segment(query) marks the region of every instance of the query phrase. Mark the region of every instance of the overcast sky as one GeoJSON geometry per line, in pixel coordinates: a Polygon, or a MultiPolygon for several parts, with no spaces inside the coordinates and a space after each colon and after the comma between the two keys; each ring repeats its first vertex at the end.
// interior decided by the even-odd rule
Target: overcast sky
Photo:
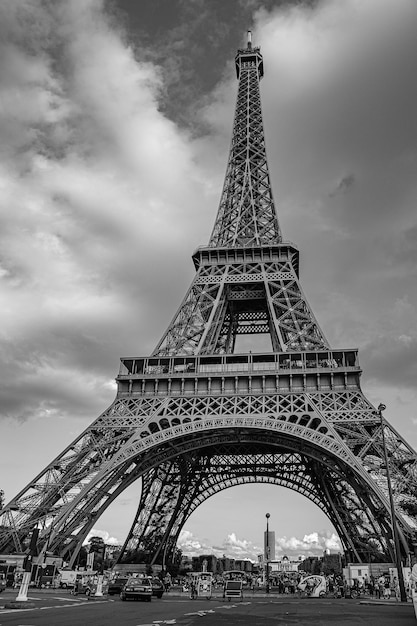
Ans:
{"type": "MultiPolygon", "coordinates": [[[[0,485],[9,501],[113,401],[119,356],[149,355],[167,327],[193,277],[192,251],[208,242],[218,206],[227,161],[237,89],[234,67],[234,52],[245,43],[245,31],[252,27],[254,44],[261,46],[266,71],[261,87],[268,158],[276,206],[284,239],[295,242],[301,250],[301,282],[319,323],[334,348],[359,347],[363,371],[362,386],[370,402],[387,404],[386,417],[409,443],[417,448],[417,292],[416,288],[417,256],[417,3],[413,0],[326,0],[306,3],[263,0],[160,0],[3,0],[0,4],[0,397],[0,485]]],[[[277,487],[258,485],[230,489],[204,503],[191,517],[180,539],[184,552],[215,552],[254,557],[260,552],[266,512],[271,512],[270,528],[276,531],[277,555],[319,553],[326,547],[339,549],[333,527],[313,505],[299,495],[277,487]]],[[[127,490],[94,529],[123,542],[136,508],[137,485],[127,490]]]]}

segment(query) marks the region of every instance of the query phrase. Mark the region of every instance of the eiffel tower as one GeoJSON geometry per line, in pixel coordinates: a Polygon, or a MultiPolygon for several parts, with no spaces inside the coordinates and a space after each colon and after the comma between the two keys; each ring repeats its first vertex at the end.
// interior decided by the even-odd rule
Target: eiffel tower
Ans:
{"type": "Polygon", "coordinates": [[[260,97],[260,80],[265,72],[259,47],[252,47],[250,36],[246,48],[238,50],[235,58],[238,90],[231,146],[218,213],[208,245],[197,249],[192,258],[197,273],[170,325],[150,356],[121,359],[115,402],[0,511],[0,552],[23,551],[35,527],[39,529],[39,551],[49,550],[66,558],[73,567],[84,539],[108,506],[131,484],[140,479],[142,494],[119,560],[128,560],[136,551],[152,545],[152,563],[170,563],[181,529],[200,504],[223,489],[247,483],[267,483],[292,489],[319,506],[336,529],[348,560],[353,562],[394,561],[395,549],[390,512],[389,486],[394,500],[399,547],[403,560],[413,549],[417,526],[417,454],[364,396],[360,386],[361,372],[357,349],[332,349],[314,317],[299,282],[299,251],[293,243],[283,240],[273,200],[266,153],[260,97]],[[235,352],[237,337],[262,333],[270,338],[271,350],[261,353],[235,352]]]}

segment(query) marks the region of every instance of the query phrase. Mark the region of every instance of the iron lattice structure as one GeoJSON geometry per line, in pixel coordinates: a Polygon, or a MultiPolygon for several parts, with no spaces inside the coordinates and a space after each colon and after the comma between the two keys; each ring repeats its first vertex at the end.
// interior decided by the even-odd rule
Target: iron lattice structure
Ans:
{"type": "Polygon", "coordinates": [[[23,550],[33,529],[40,526],[39,548],[65,556],[73,566],[82,542],[107,507],[132,483],[140,478],[142,485],[138,509],[122,551],[121,560],[147,545],[153,545],[152,560],[164,563],[171,558],[181,530],[193,511],[209,497],[226,488],[250,482],[263,482],[295,489],[321,508],[332,522],[351,561],[394,560],[383,435],[386,443],[402,553],[411,551],[417,525],[417,456],[409,445],[367,400],[360,387],[361,370],[356,349],[331,349],[306,300],[299,281],[299,252],[292,243],[283,241],[272,196],[265,146],[259,87],[264,67],[260,50],[249,45],[235,55],[239,86],[230,153],[219,209],[209,244],[193,253],[196,275],[174,318],[150,357],[121,358],[117,395],[112,405],[0,512],[0,551],[23,550]],[[260,333],[270,336],[272,351],[263,353],[236,353],[236,336],[260,333]]]}

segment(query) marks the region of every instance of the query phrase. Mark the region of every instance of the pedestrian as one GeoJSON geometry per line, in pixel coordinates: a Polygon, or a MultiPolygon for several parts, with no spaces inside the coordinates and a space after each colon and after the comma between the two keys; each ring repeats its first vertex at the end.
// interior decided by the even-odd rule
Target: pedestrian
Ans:
{"type": "Polygon", "coordinates": [[[389,599],[391,596],[391,585],[390,580],[388,576],[386,576],[384,580],[384,586],[383,595],[384,599],[389,599]]]}
{"type": "Polygon", "coordinates": [[[412,589],[416,591],[417,589],[417,560],[416,563],[413,565],[410,576],[411,586],[412,589]]]}
{"type": "Polygon", "coordinates": [[[371,598],[372,596],[373,598],[375,587],[375,583],[374,578],[375,577],[371,576],[368,582],[368,592],[371,598]]]}
{"type": "Polygon", "coordinates": [[[386,577],[381,575],[378,580],[377,583],[377,598],[378,598],[382,599],[384,596],[385,578],[386,577]]]}
{"type": "Polygon", "coordinates": [[[399,582],[397,577],[394,577],[393,580],[393,589],[395,596],[398,601],[400,600],[400,593],[399,582]]]}

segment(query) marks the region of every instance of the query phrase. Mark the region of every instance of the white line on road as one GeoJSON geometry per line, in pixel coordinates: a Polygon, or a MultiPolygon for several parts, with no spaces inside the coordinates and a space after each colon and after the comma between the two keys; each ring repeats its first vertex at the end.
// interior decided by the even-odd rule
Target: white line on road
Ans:
{"type": "Polygon", "coordinates": [[[139,624],[136,626],[157,626],[165,624],[176,624],[176,619],[171,619],[173,620],[158,620],[151,623],[145,624],[139,624]]]}
{"type": "MultiPolygon", "coordinates": [[[[78,603],[82,602],[81,598],[76,599],[78,598],[58,597],[53,597],[52,599],[65,601],[74,602],[78,602],[78,603]]],[[[87,599],[84,601],[87,602],[87,599]]]]}
{"type": "Polygon", "coordinates": [[[5,609],[0,611],[0,612],[2,615],[10,613],[24,612],[28,612],[36,610],[33,608],[27,608],[25,609],[5,609]]]}

